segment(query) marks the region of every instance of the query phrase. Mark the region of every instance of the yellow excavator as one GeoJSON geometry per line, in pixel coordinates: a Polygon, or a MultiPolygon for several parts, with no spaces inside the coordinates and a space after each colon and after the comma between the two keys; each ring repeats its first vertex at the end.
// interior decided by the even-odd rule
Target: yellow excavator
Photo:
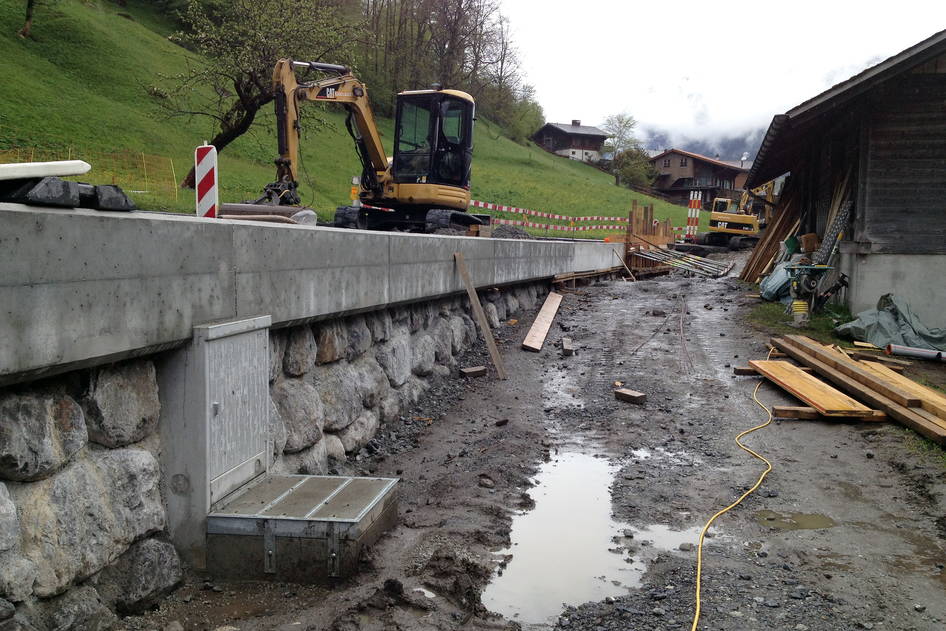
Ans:
{"type": "Polygon", "coordinates": [[[383,230],[430,231],[454,225],[465,226],[482,223],[479,218],[466,212],[469,206],[475,103],[471,95],[461,91],[439,88],[400,92],[396,99],[396,132],[393,158],[387,157],[369,104],[366,86],[343,65],[280,59],[274,68],[273,79],[277,125],[278,154],[276,180],[265,187],[263,196],[254,203],[277,205],[300,205],[298,189],[299,151],[299,107],[304,101],[340,103],[347,109],[346,127],[353,139],[362,166],[353,205],[337,207],[334,226],[383,230]],[[298,82],[296,69],[320,73],[321,79],[298,82]]]}
{"type": "Polygon", "coordinates": [[[751,190],[746,190],[738,203],[730,198],[713,198],[710,211],[709,231],[698,235],[698,243],[705,245],[727,246],[731,249],[739,249],[753,246],[758,240],[775,205],[775,182],[773,181],[751,190]]]}

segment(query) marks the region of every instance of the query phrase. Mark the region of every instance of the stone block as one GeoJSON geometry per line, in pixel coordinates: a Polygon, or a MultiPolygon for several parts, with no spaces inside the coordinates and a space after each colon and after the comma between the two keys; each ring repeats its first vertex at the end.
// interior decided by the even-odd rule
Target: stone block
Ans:
{"type": "Polygon", "coordinates": [[[359,315],[352,318],[347,322],[348,336],[348,347],[346,355],[347,359],[351,361],[363,355],[368,351],[372,344],[373,338],[364,316],[359,315]]]}
{"type": "Polygon", "coordinates": [[[21,535],[21,556],[35,565],[33,592],[37,597],[46,598],[59,594],[72,584],[93,575],[118,558],[132,542],[164,529],[166,522],[159,489],[160,475],[158,462],[150,452],[135,448],[94,450],[76,459],[58,474],[38,482],[9,485],[9,491],[18,509],[21,535]]]}
{"type": "Polygon", "coordinates": [[[157,426],[160,410],[157,381],[154,365],[151,360],[133,360],[106,367],[93,372],[89,395],[84,401],[89,438],[96,443],[113,448],[126,446],[139,441],[154,432],[157,426]]]}
{"type": "Polygon", "coordinates": [[[311,382],[318,392],[323,405],[324,413],[324,431],[336,432],[351,423],[364,407],[361,396],[356,387],[356,377],[351,365],[346,362],[337,362],[332,364],[317,367],[310,375],[311,382]]]}
{"type": "Polygon", "coordinates": [[[315,365],[318,348],[314,334],[310,326],[297,326],[289,329],[287,339],[285,353],[283,359],[283,370],[287,376],[298,377],[304,375],[315,365]]]}
{"type": "Polygon", "coordinates": [[[386,341],[390,337],[393,324],[390,312],[386,309],[370,313],[366,317],[366,322],[371,332],[372,338],[375,343],[386,341]]]}
{"type": "Polygon", "coordinates": [[[272,383],[281,375],[283,367],[283,362],[287,341],[287,333],[284,331],[270,331],[269,335],[270,367],[269,382],[272,383]]]}
{"type": "Polygon", "coordinates": [[[411,351],[412,359],[412,370],[415,375],[423,377],[431,374],[436,360],[436,356],[437,344],[431,336],[427,335],[419,335],[414,338],[411,351]]]}
{"type": "Polygon", "coordinates": [[[121,614],[139,614],[158,606],[160,600],[172,591],[182,581],[182,572],[180,560],[174,546],[170,543],[153,538],[149,538],[135,543],[113,563],[97,574],[91,581],[96,587],[104,602],[121,614]]]}
{"type": "Polygon", "coordinates": [[[328,457],[340,461],[346,461],[346,455],[345,448],[341,440],[337,435],[327,433],[322,437],[325,444],[326,452],[328,457]]]}
{"type": "Polygon", "coordinates": [[[410,338],[407,330],[402,328],[396,331],[390,340],[376,350],[376,357],[378,362],[384,370],[392,386],[396,388],[402,385],[407,380],[411,373],[412,365],[410,338]]]}
{"type": "Polygon", "coordinates": [[[287,379],[277,383],[272,390],[272,396],[286,429],[287,439],[283,450],[288,453],[297,452],[309,447],[320,439],[325,421],[325,414],[319,391],[311,384],[301,379],[287,379]]]}
{"type": "Polygon", "coordinates": [[[338,437],[347,453],[356,452],[369,442],[374,437],[379,425],[379,420],[378,416],[375,412],[368,410],[364,410],[353,422],[338,433],[338,437]]]}
{"type": "Polygon", "coordinates": [[[51,391],[29,391],[18,394],[10,393],[0,394],[0,478],[21,481],[37,480],[49,476],[62,468],[87,443],[88,437],[83,412],[77,403],[69,396],[51,391]]]}
{"type": "Polygon", "coordinates": [[[490,327],[494,329],[499,327],[501,322],[496,303],[488,302],[483,305],[485,316],[490,327]]]}
{"type": "Polygon", "coordinates": [[[342,320],[331,320],[320,325],[317,330],[316,339],[318,349],[317,354],[317,364],[324,364],[338,361],[346,356],[348,344],[347,328],[342,320]]]}

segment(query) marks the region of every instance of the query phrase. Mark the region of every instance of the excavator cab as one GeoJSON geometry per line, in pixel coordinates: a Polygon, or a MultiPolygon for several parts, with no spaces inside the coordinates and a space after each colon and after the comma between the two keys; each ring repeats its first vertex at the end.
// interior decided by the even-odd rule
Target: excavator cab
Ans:
{"type": "Polygon", "coordinates": [[[397,96],[395,151],[393,167],[394,182],[401,184],[436,184],[469,189],[473,147],[473,124],[475,108],[472,98],[465,93],[451,90],[424,90],[403,92],[397,96]]]}

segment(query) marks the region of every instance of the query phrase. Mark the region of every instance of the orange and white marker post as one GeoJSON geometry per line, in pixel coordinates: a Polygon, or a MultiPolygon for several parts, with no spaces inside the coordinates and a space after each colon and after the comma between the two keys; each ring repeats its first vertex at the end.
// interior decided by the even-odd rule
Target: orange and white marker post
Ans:
{"type": "Polygon", "coordinates": [[[697,233],[699,221],[699,214],[702,204],[702,192],[698,191],[691,191],[689,198],[687,223],[684,241],[695,241],[697,233]]]}
{"type": "Polygon", "coordinates": [[[196,215],[202,217],[216,218],[219,205],[219,198],[217,160],[217,151],[215,147],[206,143],[195,149],[196,215]]]}

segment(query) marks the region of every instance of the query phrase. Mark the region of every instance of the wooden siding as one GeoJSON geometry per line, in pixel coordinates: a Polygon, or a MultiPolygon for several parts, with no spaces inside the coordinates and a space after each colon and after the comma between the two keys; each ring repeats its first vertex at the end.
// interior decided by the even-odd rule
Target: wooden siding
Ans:
{"type": "MultiPolygon", "coordinates": [[[[946,74],[934,73],[907,74],[873,96],[867,120],[867,144],[863,201],[863,217],[856,240],[870,243],[873,252],[932,253],[946,253],[946,112],[943,105],[946,100],[946,74]]],[[[931,70],[940,67],[933,63],[931,70]]]]}

